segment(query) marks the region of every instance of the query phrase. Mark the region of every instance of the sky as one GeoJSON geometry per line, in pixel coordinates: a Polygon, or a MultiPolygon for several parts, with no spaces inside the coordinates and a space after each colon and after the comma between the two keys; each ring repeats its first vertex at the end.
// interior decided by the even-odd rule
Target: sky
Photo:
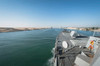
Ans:
{"type": "Polygon", "coordinates": [[[0,27],[100,27],[100,0],[0,0],[0,27]]]}

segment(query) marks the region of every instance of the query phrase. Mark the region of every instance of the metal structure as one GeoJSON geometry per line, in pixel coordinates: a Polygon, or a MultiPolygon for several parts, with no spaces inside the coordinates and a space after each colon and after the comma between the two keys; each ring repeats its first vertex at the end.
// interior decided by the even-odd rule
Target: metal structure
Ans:
{"type": "MultiPolygon", "coordinates": [[[[83,35],[79,35],[77,32],[73,31],[72,32],[66,31],[65,30],[63,31],[57,36],[55,46],[55,54],[54,59],[55,63],[54,61],[54,66],[93,66],[93,62],[92,60],[95,58],[93,57],[97,55],[95,55],[97,52],[98,47],[99,49],[99,43],[98,43],[100,39],[100,38],[94,37],[90,36],[92,37],[88,37],[83,35]]],[[[97,61],[95,60],[93,61],[95,62],[97,61]]]]}

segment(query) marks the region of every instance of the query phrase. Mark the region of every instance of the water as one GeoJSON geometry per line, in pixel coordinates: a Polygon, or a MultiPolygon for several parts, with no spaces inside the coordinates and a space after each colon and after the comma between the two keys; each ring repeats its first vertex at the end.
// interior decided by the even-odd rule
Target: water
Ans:
{"type": "Polygon", "coordinates": [[[52,55],[51,51],[54,46],[56,37],[59,32],[61,31],[59,30],[51,29],[47,29],[45,30],[40,30],[26,31],[16,32],[0,33],[0,66],[47,66],[47,62],[48,63],[47,61],[52,57],[52,55]]]}
{"type": "MultiPolygon", "coordinates": [[[[4,33],[0,33],[0,66],[50,66],[50,63],[48,63],[52,61],[52,51],[51,53],[53,46],[54,48],[56,37],[62,30],[63,29],[45,29],[43,30],[38,30],[28,31],[12,32],[4,33]]],[[[87,35],[88,34],[87,32],[85,33],[81,31],[77,31],[80,33],[83,33],[87,35]]],[[[90,34],[89,35],[93,33],[94,32],[90,32],[90,34]]]]}

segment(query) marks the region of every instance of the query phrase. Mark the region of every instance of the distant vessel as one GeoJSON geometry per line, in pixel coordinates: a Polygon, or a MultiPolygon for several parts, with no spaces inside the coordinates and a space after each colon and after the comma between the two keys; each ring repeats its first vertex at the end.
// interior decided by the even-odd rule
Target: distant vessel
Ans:
{"type": "Polygon", "coordinates": [[[54,58],[54,66],[100,66],[100,61],[99,63],[100,59],[100,45],[99,47],[100,43],[100,38],[98,37],[90,36],[90,37],[78,34],[76,31],[71,31],[65,30],[63,31],[57,36],[55,45],[55,49],[54,53],[55,51],[54,58]]]}

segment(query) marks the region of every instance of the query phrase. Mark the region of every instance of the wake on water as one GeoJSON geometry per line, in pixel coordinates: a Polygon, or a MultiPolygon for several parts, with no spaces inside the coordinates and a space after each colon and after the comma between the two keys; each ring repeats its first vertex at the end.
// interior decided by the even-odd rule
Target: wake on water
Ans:
{"type": "Polygon", "coordinates": [[[50,58],[47,63],[47,66],[54,66],[54,52],[55,48],[54,47],[51,51],[51,52],[53,56],[53,57],[50,58]]]}

